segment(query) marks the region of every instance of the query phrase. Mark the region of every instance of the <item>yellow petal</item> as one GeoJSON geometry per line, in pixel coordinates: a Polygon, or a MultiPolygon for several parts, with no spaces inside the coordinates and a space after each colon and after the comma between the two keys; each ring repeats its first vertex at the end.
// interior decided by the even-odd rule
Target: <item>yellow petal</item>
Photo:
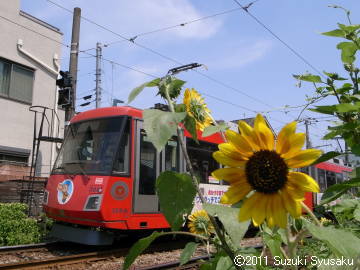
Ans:
{"type": "Polygon", "coordinates": [[[267,125],[265,121],[265,120],[261,114],[257,114],[254,125],[254,130],[257,135],[258,138],[262,149],[273,150],[274,148],[274,137],[272,132],[267,125]]]}
{"type": "Polygon", "coordinates": [[[297,154],[301,150],[303,146],[305,141],[305,137],[306,137],[304,133],[295,133],[297,134],[293,134],[289,140],[290,148],[287,152],[283,152],[281,155],[282,158],[287,159],[288,159],[297,154]]]}
{"type": "Polygon", "coordinates": [[[230,183],[232,183],[245,180],[245,172],[243,168],[220,168],[211,173],[213,177],[219,180],[224,180],[230,183]]]}
{"type": "Polygon", "coordinates": [[[282,228],[286,228],[287,222],[287,217],[284,205],[281,197],[279,193],[275,193],[272,199],[273,201],[272,207],[273,207],[272,211],[273,209],[274,224],[277,225],[282,228]]]}
{"type": "Polygon", "coordinates": [[[291,198],[290,194],[287,193],[286,189],[282,189],[281,192],[281,196],[286,209],[294,218],[299,218],[301,214],[301,206],[300,202],[295,200],[292,198],[291,198]]]}
{"type": "Polygon", "coordinates": [[[272,196],[274,195],[269,195],[268,202],[266,209],[266,218],[267,224],[270,228],[274,227],[274,223],[273,208],[274,210],[273,204],[273,200],[272,196]]]}
{"type": "Polygon", "coordinates": [[[292,185],[296,188],[300,189],[306,192],[320,192],[320,189],[318,184],[313,178],[308,175],[304,173],[298,172],[290,172],[288,175],[288,180],[290,185],[292,185]]]}
{"type": "Polygon", "coordinates": [[[244,167],[246,163],[246,161],[241,161],[233,159],[225,155],[225,154],[220,151],[217,151],[213,153],[213,158],[218,162],[226,166],[233,167],[244,167]]]}
{"type": "Polygon", "coordinates": [[[239,216],[239,221],[242,222],[250,219],[252,215],[252,210],[255,209],[257,201],[258,201],[259,197],[259,193],[257,192],[255,192],[251,197],[246,199],[244,203],[240,209],[239,216]]]}
{"type": "Polygon", "coordinates": [[[284,126],[280,132],[277,139],[276,150],[280,154],[288,152],[290,148],[290,145],[289,140],[296,130],[296,124],[298,124],[294,121],[284,126]]]}
{"type": "Polygon", "coordinates": [[[236,147],[229,143],[221,143],[223,144],[219,144],[218,147],[221,152],[230,158],[237,160],[243,161],[249,159],[241,154],[236,148],[236,147]]]}
{"type": "Polygon", "coordinates": [[[290,196],[292,198],[297,201],[303,201],[305,197],[305,191],[302,191],[304,190],[298,188],[293,185],[292,185],[288,182],[284,187],[286,191],[290,196]]]}
{"type": "Polygon", "coordinates": [[[245,121],[239,121],[238,124],[240,132],[244,139],[250,144],[252,149],[255,151],[259,151],[260,149],[260,145],[259,140],[257,136],[252,127],[248,125],[245,121]]]}
{"type": "Polygon", "coordinates": [[[224,193],[220,200],[220,203],[225,204],[233,204],[238,202],[244,198],[252,189],[249,184],[248,185],[245,181],[244,183],[237,183],[233,185],[231,185],[227,191],[227,192],[224,193]]]}
{"type": "Polygon", "coordinates": [[[243,137],[239,134],[235,132],[232,130],[228,129],[225,133],[227,140],[236,147],[238,151],[242,153],[244,156],[249,157],[253,154],[253,150],[250,143],[243,137]]]}
{"type": "Polygon", "coordinates": [[[253,224],[256,226],[258,226],[263,223],[263,222],[266,217],[266,210],[268,202],[268,197],[270,196],[264,195],[260,198],[259,197],[258,203],[254,209],[253,208],[252,218],[253,224]]]}
{"type": "Polygon", "coordinates": [[[322,151],[317,149],[307,149],[299,152],[290,158],[285,160],[287,164],[290,168],[298,168],[307,166],[311,164],[321,155],[322,151]]]}

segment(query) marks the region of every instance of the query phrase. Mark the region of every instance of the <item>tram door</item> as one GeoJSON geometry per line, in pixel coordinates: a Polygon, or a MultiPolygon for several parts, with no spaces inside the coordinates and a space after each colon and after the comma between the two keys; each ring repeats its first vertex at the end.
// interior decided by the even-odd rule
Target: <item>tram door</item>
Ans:
{"type": "Polygon", "coordinates": [[[134,213],[155,213],[159,212],[159,201],[156,192],[155,188],[156,178],[158,177],[160,169],[160,155],[157,151],[153,144],[149,141],[143,128],[143,122],[137,119],[136,124],[136,147],[135,168],[136,166],[134,197],[134,213]]]}

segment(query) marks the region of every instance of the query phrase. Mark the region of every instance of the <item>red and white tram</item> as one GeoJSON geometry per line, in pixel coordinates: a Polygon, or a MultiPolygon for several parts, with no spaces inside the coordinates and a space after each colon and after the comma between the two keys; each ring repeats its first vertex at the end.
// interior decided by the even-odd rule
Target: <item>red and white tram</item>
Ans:
{"type": "MultiPolygon", "coordinates": [[[[169,141],[162,152],[158,153],[143,131],[142,110],[130,107],[109,107],[87,111],[76,115],[71,121],[68,131],[45,190],[44,210],[47,215],[57,221],[53,228],[52,234],[57,237],[68,240],[90,244],[109,244],[112,240],[112,235],[105,233],[101,230],[88,230],[92,228],[114,229],[124,231],[169,228],[167,221],[160,211],[158,198],[155,193],[155,181],[160,172],[170,170],[182,172],[186,170],[185,163],[176,138],[169,141]]],[[[209,178],[209,173],[218,168],[218,164],[212,158],[212,152],[216,151],[222,137],[218,133],[205,138],[199,137],[199,145],[188,140],[189,154],[204,184],[209,178]]],[[[214,187],[210,192],[209,200],[216,195],[219,199],[221,194],[214,187]]],[[[211,186],[219,186],[224,183],[215,183],[211,186]]],[[[190,136],[185,130],[185,139],[190,136]]]]}
{"type": "MultiPolygon", "coordinates": [[[[176,138],[170,139],[162,152],[158,153],[143,131],[142,110],[131,107],[125,106],[95,109],[80,113],[71,120],[66,136],[45,189],[44,204],[44,210],[48,217],[52,218],[56,221],[52,230],[52,235],[65,240],[93,245],[112,244],[114,237],[114,232],[126,233],[147,230],[162,229],[170,227],[160,210],[158,198],[155,193],[155,181],[160,172],[170,170],[181,172],[187,171],[184,159],[176,138]]],[[[195,143],[185,129],[184,135],[191,161],[201,181],[200,186],[208,203],[218,203],[222,194],[227,190],[226,182],[214,180],[209,174],[220,166],[212,157],[212,153],[218,149],[217,145],[223,141],[219,133],[205,138],[198,134],[199,144],[195,143]]],[[[309,207],[313,206],[312,193],[307,193],[305,202],[309,207]]]]}

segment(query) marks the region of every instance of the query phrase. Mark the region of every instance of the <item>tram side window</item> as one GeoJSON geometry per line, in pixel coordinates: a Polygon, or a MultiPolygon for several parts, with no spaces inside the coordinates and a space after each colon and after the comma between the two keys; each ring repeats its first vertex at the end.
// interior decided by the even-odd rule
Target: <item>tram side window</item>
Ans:
{"type": "Polygon", "coordinates": [[[343,182],[343,174],[341,173],[336,173],[336,183],[339,183],[343,182]]]}
{"type": "Polygon", "coordinates": [[[140,137],[140,165],[139,180],[140,178],[139,185],[139,193],[145,195],[155,195],[156,166],[156,150],[152,143],[145,138],[147,138],[144,131],[142,129],[140,137]]]}
{"type": "Polygon", "coordinates": [[[165,171],[179,171],[179,148],[177,140],[177,138],[172,138],[174,139],[169,140],[166,146],[165,147],[165,171]]]}
{"type": "Polygon", "coordinates": [[[326,184],[325,175],[325,171],[321,169],[318,169],[318,182],[320,187],[320,191],[323,192],[325,191],[327,187],[326,184]]]}
{"type": "Polygon", "coordinates": [[[327,184],[327,188],[335,184],[336,184],[336,177],[335,173],[330,171],[326,171],[326,178],[327,184]]]}
{"type": "Polygon", "coordinates": [[[130,121],[127,121],[126,125],[122,134],[121,135],[118,151],[114,164],[114,166],[113,171],[116,173],[120,173],[125,174],[129,173],[129,166],[130,156],[129,154],[130,144],[129,140],[130,136],[129,137],[130,131],[130,121]]]}
{"type": "Polygon", "coordinates": [[[217,146],[218,145],[202,141],[199,141],[199,144],[196,144],[193,140],[187,139],[187,147],[190,159],[195,173],[198,177],[200,179],[200,183],[209,183],[209,177],[213,171],[219,168],[219,164],[212,158],[212,153],[218,150],[217,146]]]}

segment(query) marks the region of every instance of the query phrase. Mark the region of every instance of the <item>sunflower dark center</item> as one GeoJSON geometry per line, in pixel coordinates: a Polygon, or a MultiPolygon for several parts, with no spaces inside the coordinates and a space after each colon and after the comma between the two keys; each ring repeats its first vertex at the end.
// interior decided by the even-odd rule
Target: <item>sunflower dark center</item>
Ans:
{"type": "Polygon", "coordinates": [[[246,165],[245,171],[247,179],[250,185],[257,191],[268,194],[274,193],[282,188],[285,184],[287,180],[288,168],[284,160],[275,151],[265,150],[261,150],[255,153],[250,158],[246,165]]]}

